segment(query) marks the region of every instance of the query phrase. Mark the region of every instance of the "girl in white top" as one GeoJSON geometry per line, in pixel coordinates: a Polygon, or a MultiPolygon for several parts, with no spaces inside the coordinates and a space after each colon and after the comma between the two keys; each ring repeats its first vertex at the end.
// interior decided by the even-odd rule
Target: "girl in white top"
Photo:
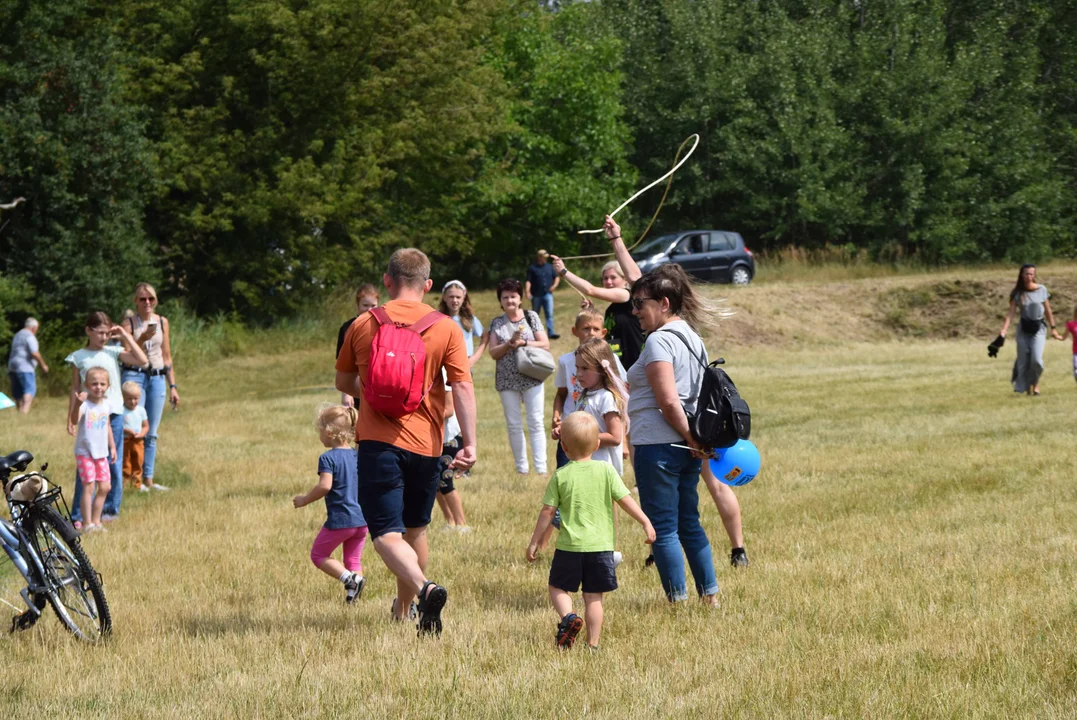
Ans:
{"type": "Polygon", "coordinates": [[[441,299],[438,310],[447,315],[460,327],[463,332],[470,365],[472,368],[485,352],[488,340],[481,322],[474,314],[466,286],[460,280],[451,280],[443,286],[441,299]]]}
{"type": "Polygon", "coordinates": [[[623,444],[627,423],[626,409],[628,398],[627,386],[622,382],[618,374],[616,360],[608,343],[603,338],[595,338],[580,345],[576,352],[576,378],[584,392],[576,403],[575,410],[588,412],[596,419],[599,429],[600,448],[592,454],[592,459],[607,462],[612,465],[619,475],[623,475],[623,444]]]}
{"type": "Polygon", "coordinates": [[[82,516],[85,520],[87,531],[104,531],[101,518],[106,496],[111,489],[110,462],[114,462],[118,456],[110,422],[111,406],[106,396],[110,386],[109,371],[99,367],[93,367],[86,372],[85,391],[77,395],[78,405],[71,409],[70,422],[77,425],[75,452],[77,470],[84,487],[80,500],[82,516]]]}

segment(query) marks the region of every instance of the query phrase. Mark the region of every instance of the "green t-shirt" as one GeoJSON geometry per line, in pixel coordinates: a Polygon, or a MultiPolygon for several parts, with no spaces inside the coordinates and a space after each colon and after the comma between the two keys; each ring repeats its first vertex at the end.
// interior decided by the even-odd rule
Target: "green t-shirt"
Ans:
{"type": "Polygon", "coordinates": [[[558,508],[561,514],[561,527],[556,546],[558,550],[577,552],[613,551],[615,539],[613,503],[630,494],[620,477],[609,463],[591,460],[587,461],[574,461],[556,471],[549,482],[542,501],[546,505],[558,508]]]}

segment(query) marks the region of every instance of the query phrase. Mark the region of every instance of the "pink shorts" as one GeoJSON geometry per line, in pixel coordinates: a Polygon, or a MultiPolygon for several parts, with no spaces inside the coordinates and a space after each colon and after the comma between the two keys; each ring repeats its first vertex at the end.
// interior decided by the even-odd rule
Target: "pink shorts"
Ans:
{"type": "Polygon", "coordinates": [[[82,455],[76,455],[76,461],[77,469],[80,479],[84,484],[95,483],[107,483],[111,481],[108,458],[95,459],[82,455]]]}
{"type": "Polygon", "coordinates": [[[330,557],[333,552],[338,546],[343,545],[343,563],[346,569],[357,573],[362,574],[361,558],[363,548],[368,535],[368,530],[366,526],[353,528],[335,529],[328,529],[323,526],[315,540],[310,555],[311,560],[316,567],[320,567],[323,562],[330,557]]]}

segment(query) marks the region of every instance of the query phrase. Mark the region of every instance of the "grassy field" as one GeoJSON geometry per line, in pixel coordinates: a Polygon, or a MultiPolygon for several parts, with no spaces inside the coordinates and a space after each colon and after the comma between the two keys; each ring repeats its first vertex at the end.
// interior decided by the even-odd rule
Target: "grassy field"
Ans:
{"type": "MultiPolygon", "coordinates": [[[[449,587],[443,638],[419,641],[413,627],[388,622],[393,583],[371,547],[364,556],[368,587],[357,607],[344,607],[341,587],[311,567],[307,552],[325,514],[317,506],[294,511],[289,499],[313,484],[320,446],[312,427],[315,405],[331,399],[333,327],[320,347],[293,346],[279,338],[239,355],[180,369],[184,406],[163,422],[159,480],[175,490],[150,497],[128,494],[120,522],[84,543],[105,579],[116,635],[103,647],[80,646],[49,616],[31,632],[1,639],[4,676],[0,707],[8,717],[583,717],[1072,717],[1077,703],[1077,499],[1072,447],[1077,387],[1070,372],[1069,343],[1050,343],[1042,398],[1014,397],[1007,384],[1013,346],[992,362],[985,353],[1005,305],[953,289],[955,280],[994,294],[1012,280],[987,273],[770,284],[725,293],[737,314],[709,344],[730,360],[729,370],[754,409],[754,439],[765,460],[759,479],[739,490],[751,567],[736,572],[728,566],[728,542],[709,499],[701,505],[722,588],[720,609],[666,605],[637,526],[622,522],[620,590],[609,596],[602,651],[558,653],[551,647],[555,618],[545,594],[548,555],[531,567],[522,559],[545,481],[516,478],[488,359],[478,366],[480,465],[460,486],[474,534],[443,533],[440,516],[431,524],[431,577],[449,587]]],[[[1,448],[28,447],[62,479],[74,472],[61,399],[44,399],[27,420],[0,412],[1,448]]],[[[1057,298],[1073,297],[1077,267],[1059,265],[1044,274],[1057,298]]],[[[561,293],[558,307],[567,328],[572,296],[561,293]]],[[[495,315],[492,295],[480,298],[482,319],[495,315]]],[[[1073,308],[1055,301],[1065,320],[1073,308]]],[[[568,335],[554,349],[570,350],[568,335]]]]}

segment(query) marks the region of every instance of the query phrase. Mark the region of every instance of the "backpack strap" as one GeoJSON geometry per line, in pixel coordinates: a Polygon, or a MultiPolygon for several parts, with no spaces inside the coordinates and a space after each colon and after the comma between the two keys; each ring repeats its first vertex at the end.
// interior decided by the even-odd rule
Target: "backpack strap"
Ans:
{"type": "MultiPolygon", "coordinates": [[[[449,317],[437,311],[432,311],[413,324],[408,327],[420,335],[436,323],[449,317]]],[[[375,307],[369,311],[378,323],[380,325],[395,324],[382,307],[375,307]]]]}
{"type": "MultiPolygon", "coordinates": [[[[685,336],[680,331],[663,329],[659,332],[666,332],[674,335],[679,338],[689,351],[689,352],[705,369],[710,366],[705,360],[705,356],[697,355],[685,336]]],[[[718,363],[724,362],[719,359],[718,363]]]]}
{"type": "Polygon", "coordinates": [[[378,323],[380,325],[392,324],[393,322],[391,319],[382,307],[375,307],[369,311],[378,323]]]}
{"type": "Polygon", "coordinates": [[[532,315],[535,315],[536,320],[540,320],[538,314],[533,311],[525,310],[525,318],[527,322],[529,327],[536,338],[540,330],[536,326],[532,320],[532,315]]]}

